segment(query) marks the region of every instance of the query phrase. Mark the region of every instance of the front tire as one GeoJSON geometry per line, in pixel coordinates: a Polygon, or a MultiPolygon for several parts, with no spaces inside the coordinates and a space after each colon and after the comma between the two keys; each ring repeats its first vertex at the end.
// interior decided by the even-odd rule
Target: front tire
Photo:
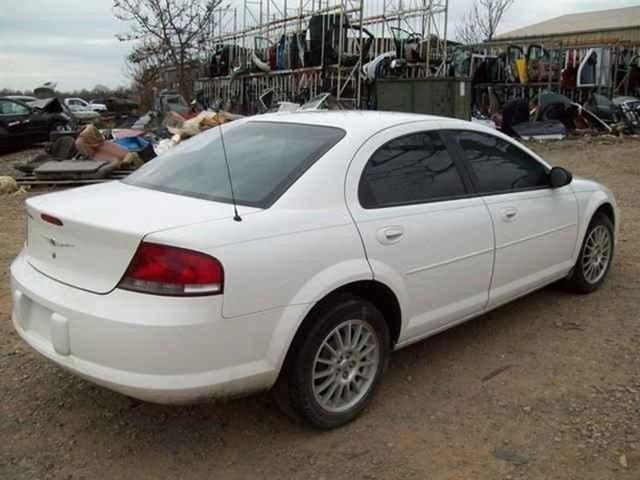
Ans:
{"type": "Polygon", "coordinates": [[[614,247],[614,228],[610,219],[602,213],[597,213],[593,218],[586,232],[579,255],[571,276],[567,281],[568,288],[577,293],[586,294],[595,291],[604,283],[613,259],[614,247]]]}
{"type": "Polygon", "coordinates": [[[289,404],[297,415],[312,426],[323,429],[339,427],[353,420],[366,407],[379,383],[383,372],[387,365],[390,349],[389,331],[381,312],[371,303],[358,297],[342,295],[311,317],[312,325],[291,355],[287,376],[289,404]]]}

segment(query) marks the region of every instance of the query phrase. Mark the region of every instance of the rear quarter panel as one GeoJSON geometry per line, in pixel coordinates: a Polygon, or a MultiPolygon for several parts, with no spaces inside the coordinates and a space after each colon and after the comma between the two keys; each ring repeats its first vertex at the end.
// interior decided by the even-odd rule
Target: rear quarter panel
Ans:
{"type": "Polygon", "coordinates": [[[359,235],[345,209],[295,210],[291,211],[279,209],[244,216],[242,221],[224,220],[179,228],[150,235],[145,240],[175,245],[209,253],[219,259],[223,266],[225,277],[223,309],[223,316],[227,318],[293,305],[314,303],[336,288],[349,282],[371,278],[371,272],[365,257],[359,235]]]}
{"type": "Polygon", "coordinates": [[[147,239],[207,252],[220,260],[225,270],[225,284],[223,316],[230,317],[287,306],[315,303],[335,289],[349,282],[372,278],[359,234],[345,204],[344,189],[347,166],[364,137],[350,131],[344,138],[305,172],[271,208],[242,216],[242,222],[226,220],[205,223],[154,234],[147,239]]]}

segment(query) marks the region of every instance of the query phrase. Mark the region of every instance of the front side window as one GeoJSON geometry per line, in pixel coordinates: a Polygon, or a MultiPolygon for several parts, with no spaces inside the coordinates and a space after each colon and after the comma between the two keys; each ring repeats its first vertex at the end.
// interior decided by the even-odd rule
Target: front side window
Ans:
{"type": "MultiPolygon", "coordinates": [[[[322,126],[268,122],[251,121],[244,123],[230,123],[223,134],[236,200],[242,205],[266,208],[278,199],[305,171],[344,136],[344,130],[322,126]]],[[[223,202],[232,202],[230,186],[218,128],[214,128],[183,142],[145,165],[125,179],[125,183],[166,192],[223,202]]]]}
{"type": "Polygon", "coordinates": [[[422,132],[399,137],[385,144],[375,152],[366,165],[362,175],[359,187],[360,204],[365,208],[376,208],[419,203],[460,196],[466,194],[464,185],[454,162],[438,133],[432,132],[422,132]]]}
{"type": "Polygon", "coordinates": [[[476,182],[479,193],[485,194],[542,188],[550,187],[548,173],[546,167],[521,149],[511,143],[492,135],[477,132],[465,131],[454,131],[453,134],[470,166],[476,182]]]}

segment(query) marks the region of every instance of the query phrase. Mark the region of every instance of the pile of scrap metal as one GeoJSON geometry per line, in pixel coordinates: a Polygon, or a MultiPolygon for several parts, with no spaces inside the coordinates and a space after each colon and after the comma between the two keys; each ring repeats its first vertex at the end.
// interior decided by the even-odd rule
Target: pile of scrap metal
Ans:
{"type": "Polygon", "coordinates": [[[162,139],[155,147],[155,152],[159,155],[172,148],[183,141],[195,136],[204,131],[214,127],[234,120],[242,117],[242,116],[222,111],[215,112],[206,110],[199,113],[187,119],[175,112],[168,112],[163,121],[163,125],[172,137],[162,139]]]}
{"type": "Polygon", "coordinates": [[[217,125],[236,119],[239,116],[223,112],[203,111],[188,119],[173,111],[168,111],[160,124],[159,116],[149,113],[137,122],[144,126],[124,129],[99,130],[94,125],[89,125],[79,132],[73,132],[60,136],[45,146],[45,151],[26,162],[13,166],[24,175],[15,178],[19,184],[70,184],[89,183],[122,178],[135,169],[181,142],[217,125]]]}
{"type": "Polygon", "coordinates": [[[151,142],[143,137],[144,132],[128,130],[99,130],[93,125],[87,125],[83,130],[59,136],[52,142],[45,145],[45,151],[25,162],[14,165],[14,168],[23,174],[16,178],[18,183],[35,185],[46,183],[62,184],[73,183],[87,183],[112,178],[120,178],[133,169],[156,156],[151,142]]]}
{"type": "Polygon", "coordinates": [[[525,139],[561,139],[570,134],[618,134],[623,132],[634,133],[640,125],[640,100],[630,97],[617,97],[615,102],[600,94],[592,93],[585,104],[581,105],[558,93],[545,92],[530,100],[526,98],[517,98],[502,103],[495,91],[489,90],[481,99],[482,110],[476,111],[473,120],[491,125],[509,135],[525,139]]]}

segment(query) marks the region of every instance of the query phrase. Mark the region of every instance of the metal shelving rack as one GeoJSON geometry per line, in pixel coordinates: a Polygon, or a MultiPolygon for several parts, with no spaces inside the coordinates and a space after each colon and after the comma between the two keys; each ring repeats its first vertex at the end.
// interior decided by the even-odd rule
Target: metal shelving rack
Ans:
{"type": "MultiPolygon", "coordinates": [[[[370,51],[373,57],[395,48],[390,27],[398,27],[433,40],[420,46],[427,49],[425,62],[410,65],[403,70],[408,78],[421,78],[445,75],[446,65],[448,0],[242,0],[241,5],[218,10],[208,36],[211,40],[203,46],[202,63],[206,65],[216,45],[232,45],[230,62],[248,66],[251,61],[249,51],[254,47],[254,38],[261,37],[276,42],[284,34],[305,31],[312,16],[326,14],[339,14],[340,31],[345,21],[352,25],[362,25],[376,36],[370,51]]],[[[196,91],[201,91],[206,98],[227,103],[234,102],[256,106],[260,93],[272,88],[277,101],[303,101],[325,91],[333,91],[342,102],[355,108],[362,107],[363,91],[367,86],[362,67],[366,60],[362,59],[363,33],[346,38],[347,45],[342,45],[343,35],[339,35],[338,60],[336,64],[285,70],[218,77],[201,77],[196,82],[196,91]],[[361,56],[353,66],[343,66],[341,56],[344,51],[361,56]]]]}

